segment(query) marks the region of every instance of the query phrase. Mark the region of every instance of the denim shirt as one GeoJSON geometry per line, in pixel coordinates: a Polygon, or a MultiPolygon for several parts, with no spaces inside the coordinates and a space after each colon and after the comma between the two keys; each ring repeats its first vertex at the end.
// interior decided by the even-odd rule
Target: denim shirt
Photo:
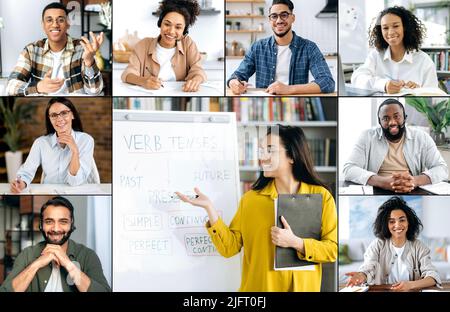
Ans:
{"type": "MultiPolygon", "coordinates": [[[[387,154],[389,149],[387,140],[383,134],[381,127],[378,127],[367,130],[362,133],[343,169],[345,180],[365,185],[370,177],[377,174],[387,154]]],[[[448,170],[447,165],[438,150],[435,143],[427,133],[421,130],[412,127],[406,126],[405,133],[405,139],[403,147],[403,153],[407,164],[410,171],[413,176],[424,174],[428,176],[433,184],[446,180],[448,177],[448,170]]]]}
{"type": "MultiPolygon", "coordinates": [[[[330,93],[334,91],[335,84],[328,66],[324,58],[322,53],[314,42],[308,40],[300,37],[293,32],[293,37],[289,47],[292,53],[289,69],[289,85],[307,84],[310,70],[315,80],[311,81],[318,84],[322,93],[330,93]]],[[[271,84],[275,82],[278,46],[273,36],[271,37],[259,40],[253,44],[236,71],[231,76],[227,82],[227,86],[231,79],[238,79],[241,81],[247,81],[256,71],[256,88],[266,88],[271,84]]]]}
{"type": "MultiPolygon", "coordinates": [[[[383,240],[379,239],[375,239],[368,247],[364,255],[364,263],[358,270],[367,276],[367,283],[370,285],[388,284],[389,275],[396,256],[397,256],[390,239],[383,240]]],[[[431,262],[430,249],[419,240],[417,239],[413,241],[406,240],[405,248],[401,256],[402,261],[407,265],[409,273],[409,280],[414,281],[426,278],[427,277],[431,277],[435,280],[437,285],[441,285],[441,279],[435,267],[431,262]]]]}

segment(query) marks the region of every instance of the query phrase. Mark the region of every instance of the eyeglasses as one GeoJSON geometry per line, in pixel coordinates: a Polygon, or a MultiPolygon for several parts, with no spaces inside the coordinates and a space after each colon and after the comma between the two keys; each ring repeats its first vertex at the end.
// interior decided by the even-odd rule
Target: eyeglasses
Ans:
{"type": "Polygon", "coordinates": [[[268,16],[270,20],[274,22],[278,20],[278,17],[280,17],[282,21],[284,21],[293,13],[291,13],[284,11],[279,14],[275,13],[273,13],[268,16]]]}
{"type": "Polygon", "coordinates": [[[268,148],[261,148],[263,147],[258,148],[258,154],[259,158],[262,158],[267,155],[271,156],[278,153],[280,150],[284,150],[284,148],[282,148],[276,149],[269,146],[268,148]]]}
{"type": "Polygon", "coordinates": [[[68,117],[70,112],[72,111],[68,110],[64,110],[59,113],[53,113],[49,114],[49,117],[54,120],[56,120],[59,116],[63,118],[64,119],[68,117]]]}
{"type": "Polygon", "coordinates": [[[46,17],[44,20],[45,24],[52,25],[54,22],[55,20],[58,25],[66,23],[67,20],[66,17],[58,17],[55,19],[54,19],[51,17],[46,17]]]}

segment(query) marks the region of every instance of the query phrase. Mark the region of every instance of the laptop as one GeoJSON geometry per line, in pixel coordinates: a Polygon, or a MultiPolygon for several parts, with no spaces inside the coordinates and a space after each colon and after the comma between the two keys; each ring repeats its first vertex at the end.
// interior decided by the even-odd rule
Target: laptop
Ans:
{"type": "Polygon", "coordinates": [[[339,95],[342,96],[370,96],[378,93],[383,94],[379,92],[380,91],[369,89],[364,89],[353,87],[349,84],[345,83],[344,71],[339,54],[338,57],[338,68],[339,66],[338,75],[338,87],[339,95]]]}

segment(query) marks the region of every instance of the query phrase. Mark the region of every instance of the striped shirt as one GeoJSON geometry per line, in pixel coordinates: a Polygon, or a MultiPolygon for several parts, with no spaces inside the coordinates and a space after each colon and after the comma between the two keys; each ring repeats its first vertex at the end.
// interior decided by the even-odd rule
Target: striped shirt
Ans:
{"type": "MultiPolygon", "coordinates": [[[[9,76],[6,91],[8,95],[20,96],[29,95],[38,95],[37,84],[53,66],[54,59],[50,50],[47,38],[27,45],[21,53],[17,63],[13,71],[9,76]]],[[[94,61],[93,67],[85,68],[82,58],[84,50],[80,39],[73,39],[68,35],[66,46],[62,53],[61,60],[65,81],[66,87],[69,93],[93,95],[98,95],[103,90],[103,81],[101,73],[94,61]]]]}
{"type": "MultiPolygon", "coordinates": [[[[296,35],[293,31],[293,38],[289,46],[291,50],[292,54],[291,60],[289,66],[289,85],[306,84],[308,82],[309,70],[314,78],[313,82],[317,83],[323,93],[329,93],[334,91],[335,84],[328,66],[321,52],[315,43],[296,35]]],[[[275,82],[278,46],[273,36],[271,37],[259,40],[253,44],[236,71],[232,74],[227,83],[232,79],[238,79],[241,81],[247,81],[252,75],[256,73],[256,88],[266,88],[271,84],[275,82]]]]}

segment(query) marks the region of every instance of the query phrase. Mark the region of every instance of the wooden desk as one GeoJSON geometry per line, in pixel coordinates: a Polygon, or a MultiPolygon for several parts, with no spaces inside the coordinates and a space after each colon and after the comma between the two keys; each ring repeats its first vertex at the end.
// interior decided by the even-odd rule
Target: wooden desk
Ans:
{"type": "Polygon", "coordinates": [[[246,93],[245,93],[241,95],[236,95],[232,92],[230,88],[226,88],[226,96],[233,96],[238,97],[236,96],[245,97],[263,97],[278,96],[276,97],[285,96],[292,96],[313,97],[336,97],[337,93],[335,92],[331,93],[327,93],[305,94],[300,94],[278,95],[273,95],[263,92],[266,90],[263,88],[248,88],[246,93]]]}
{"type": "MultiPolygon", "coordinates": [[[[41,194],[39,195],[49,194],[53,195],[62,194],[85,195],[111,195],[111,183],[93,184],[86,184],[78,186],[71,186],[64,184],[35,184],[31,183],[30,186],[21,192],[20,195],[34,195],[41,194]]],[[[0,194],[5,195],[18,195],[11,192],[10,189],[10,184],[6,183],[0,183],[0,194]]]]}
{"type": "MultiPolygon", "coordinates": [[[[405,292],[412,292],[431,291],[443,291],[447,292],[450,291],[450,282],[447,282],[442,284],[442,289],[435,286],[429,287],[422,289],[413,290],[407,291],[405,292]]],[[[396,292],[391,289],[391,285],[389,284],[385,284],[387,285],[373,285],[369,286],[369,292],[396,292]]]]}
{"type": "MultiPolygon", "coordinates": [[[[438,288],[437,286],[428,287],[423,289],[412,290],[408,291],[402,291],[405,292],[419,292],[424,291],[449,292],[450,290],[450,282],[446,282],[442,283],[442,288],[438,288]]],[[[384,284],[382,285],[370,285],[369,288],[368,292],[398,292],[400,291],[395,291],[391,289],[392,284],[384,284]]],[[[340,286],[339,284],[339,290],[340,290],[346,286],[341,284],[340,286]]]]}
{"type": "MultiPolygon", "coordinates": [[[[434,195],[434,194],[422,189],[418,187],[413,190],[409,193],[398,193],[380,188],[376,187],[373,187],[373,195],[397,195],[401,194],[418,195],[434,195]]],[[[339,187],[347,187],[351,185],[360,185],[358,184],[353,182],[347,181],[339,181],[339,187]]],[[[356,195],[362,195],[360,194],[353,194],[356,195]]],[[[350,194],[344,194],[347,195],[352,195],[350,194]]]]}

